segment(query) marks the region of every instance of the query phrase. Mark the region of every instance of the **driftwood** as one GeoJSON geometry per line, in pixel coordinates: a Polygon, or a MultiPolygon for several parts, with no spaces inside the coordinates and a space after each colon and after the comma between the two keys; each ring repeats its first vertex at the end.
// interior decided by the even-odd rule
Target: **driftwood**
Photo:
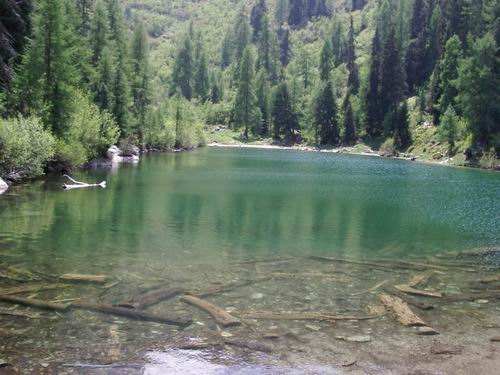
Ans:
{"type": "Polygon", "coordinates": [[[35,319],[46,318],[46,316],[43,316],[39,314],[31,314],[27,312],[16,311],[12,310],[4,309],[0,309],[0,315],[2,315],[20,317],[31,319],[35,319]]]}
{"type": "Polygon", "coordinates": [[[200,298],[217,294],[231,291],[234,289],[252,285],[263,282],[271,280],[273,278],[267,277],[257,279],[249,280],[240,280],[229,284],[205,288],[197,290],[189,291],[185,291],[186,294],[195,296],[200,298]]]}
{"type": "Polygon", "coordinates": [[[181,301],[197,307],[203,310],[211,315],[217,322],[221,324],[225,327],[237,326],[241,325],[241,321],[234,317],[224,310],[208,302],[194,296],[190,295],[186,295],[181,298],[181,301]]]}
{"type": "Polygon", "coordinates": [[[31,293],[49,290],[66,288],[69,285],[59,284],[55,284],[51,285],[35,285],[19,286],[0,289],[0,295],[9,295],[27,293],[31,293]]]}
{"type": "Polygon", "coordinates": [[[81,188],[95,187],[99,187],[106,188],[106,181],[103,181],[99,183],[90,184],[82,182],[77,181],[66,174],[62,176],[69,178],[68,179],[74,183],[72,184],[63,184],[63,188],[67,190],[81,188]]]}
{"type": "Polygon", "coordinates": [[[30,299],[17,297],[6,295],[0,295],[0,301],[31,307],[48,310],[51,310],[65,312],[70,308],[71,304],[64,304],[54,303],[46,301],[35,299],[30,299]]]}
{"type": "Polygon", "coordinates": [[[440,333],[431,327],[425,326],[421,326],[423,327],[417,327],[416,333],[418,334],[416,335],[425,335],[423,336],[430,335],[436,335],[440,333]]]}
{"type": "Polygon", "coordinates": [[[409,286],[412,287],[421,286],[425,286],[429,281],[431,277],[435,274],[435,270],[429,270],[431,271],[426,271],[422,273],[416,275],[412,277],[408,283],[409,286]]]}
{"type": "Polygon", "coordinates": [[[423,296],[427,297],[442,298],[442,294],[438,292],[433,292],[421,290],[418,290],[409,286],[410,285],[396,285],[395,288],[402,292],[414,295],[423,296]]]}
{"type": "Polygon", "coordinates": [[[191,324],[193,320],[177,316],[164,314],[160,315],[145,312],[127,308],[112,306],[112,305],[92,303],[85,301],[77,301],[72,304],[72,307],[89,311],[98,312],[111,315],[119,316],[131,319],[155,322],[160,323],[185,327],[191,324]]]}
{"type": "Polygon", "coordinates": [[[494,276],[490,276],[480,280],[478,281],[483,284],[487,284],[496,282],[500,282],[500,275],[492,275],[494,276]]]}
{"type": "Polygon", "coordinates": [[[248,318],[256,319],[269,320],[290,320],[313,321],[328,321],[333,322],[337,320],[350,320],[354,321],[374,319],[377,315],[365,316],[338,315],[325,313],[307,312],[277,312],[255,311],[247,311],[245,312],[239,312],[238,315],[244,316],[248,318]]]}
{"type": "Polygon", "coordinates": [[[445,267],[429,264],[409,262],[402,261],[376,260],[371,260],[367,261],[351,259],[343,258],[338,258],[318,256],[311,256],[308,258],[315,260],[334,262],[354,264],[376,268],[391,269],[391,270],[398,269],[414,270],[419,271],[424,271],[430,269],[445,270],[445,267]]]}
{"type": "Polygon", "coordinates": [[[492,292],[470,293],[466,293],[454,295],[448,295],[443,297],[440,301],[447,302],[455,302],[470,301],[470,302],[482,299],[488,299],[500,300],[500,291],[497,292],[493,291],[492,292]]]}
{"type": "Polygon", "coordinates": [[[359,292],[350,294],[353,296],[356,296],[368,293],[376,290],[383,286],[389,282],[389,280],[385,280],[381,282],[366,290],[359,292]]]}
{"type": "Polygon", "coordinates": [[[0,278],[6,279],[19,282],[34,281],[41,281],[40,277],[29,271],[10,266],[6,266],[5,264],[0,264],[0,278]]]}
{"type": "Polygon", "coordinates": [[[497,337],[491,337],[490,340],[492,342],[500,342],[500,336],[495,336],[497,337]]]}
{"type": "Polygon", "coordinates": [[[391,311],[398,321],[402,324],[406,326],[426,326],[427,324],[411,310],[407,304],[400,298],[391,296],[387,294],[381,294],[379,297],[381,301],[386,307],[390,311],[391,311]]]}
{"type": "Polygon", "coordinates": [[[396,289],[392,287],[393,288],[384,288],[385,292],[397,297],[398,297],[404,301],[408,304],[416,307],[422,310],[429,310],[435,308],[435,306],[426,302],[422,301],[411,296],[407,294],[403,293],[396,289]]]}
{"type": "Polygon", "coordinates": [[[153,290],[141,295],[134,297],[128,301],[118,304],[117,306],[129,308],[140,309],[144,309],[150,306],[157,304],[162,301],[172,298],[183,293],[183,290],[179,288],[162,288],[160,289],[153,290]]]}
{"type": "Polygon", "coordinates": [[[73,274],[67,273],[69,274],[64,274],[59,277],[60,280],[78,282],[85,282],[100,283],[104,283],[111,277],[104,275],[97,275],[77,274],[73,274]]]}

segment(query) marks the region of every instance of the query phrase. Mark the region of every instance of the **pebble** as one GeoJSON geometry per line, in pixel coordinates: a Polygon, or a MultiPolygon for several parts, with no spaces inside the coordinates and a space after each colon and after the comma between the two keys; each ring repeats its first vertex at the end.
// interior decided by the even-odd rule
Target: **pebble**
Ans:
{"type": "Polygon", "coordinates": [[[335,336],[336,339],[342,340],[350,342],[361,343],[365,343],[370,342],[372,341],[372,337],[367,335],[358,335],[356,336],[335,336]]]}
{"type": "Polygon", "coordinates": [[[252,293],[251,299],[262,299],[264,296],[264,294],[260,293],[254,293],[253,295],[252,293]]]}
{"type": "Polygon", "coordinates": [[[222,331],[221,334],[222,337],[227,337],[225,338],[233,337],[233,334],[230,333],[225,331],[222,331]]]}

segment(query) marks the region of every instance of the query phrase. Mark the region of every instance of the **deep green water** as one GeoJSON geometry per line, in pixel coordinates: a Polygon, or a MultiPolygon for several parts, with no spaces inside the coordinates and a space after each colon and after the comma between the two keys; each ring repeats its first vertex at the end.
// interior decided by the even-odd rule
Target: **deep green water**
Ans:
{"type": "Polygon", "coordinates": [[[134,268],[142,259],[162,263],[201,263],[273,255],[327,255],[336,256],[417,258],[500,244],[500,174],[367,157],[270,150],[228,149],[203,149],[189,153],[144,156],[138,167],[124,166],[112,171],[101,171],[77,174],[77,179],[88,181],[107,180],[108,187],[65,191],[60,188],[65,179],[55,178],[13,190],[0,198],[0,252],[23,254],[33,262],[60,271],[77,268],[81,256],[89,256],[106,271],[106,264],[112,263],[114,267],[134,268]]]}

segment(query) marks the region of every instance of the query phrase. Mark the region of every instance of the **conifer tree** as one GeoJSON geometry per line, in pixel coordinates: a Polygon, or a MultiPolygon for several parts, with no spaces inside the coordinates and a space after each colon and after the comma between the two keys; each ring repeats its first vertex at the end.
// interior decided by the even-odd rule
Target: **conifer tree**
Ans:
{"type": "Polygon", "coordinates": [[[252,8],[250,17],[250,21],[253,30],[252,34],[252,38],[255,43],[257,41],[261,32],[263,25],[264,18],[267,14],[267,5],[265,0],[259,0],[252,8]]]}
{"type": "Polygon", "coordinates": [[[285,67],[287,66],[290,60],[290,48],[289,31],[288,26],[284,25],[280,27],[278,35],[279,40],[280,52],[280,61],[282,66],[285,67]]]}
{"type": "Polygon", "coordinates": [[[337,66],[346,61],[347,53],[347,42],[344,33],[343,25],[341,21],[336,16],[333,21],[332,28],[331,38],[332,52],[334,61],[334,65],[337,66]]]}
{"type": "Polygon", "coordinates": [[[320,74],[320,79],[323,81],[329,81],[331,73],[333,69],[333,56],[331,44],[329,40],[325,40],[321,51],[319,68],[320,74]]]}
{"type": "Polygon", "coordinates": [[[321,145],[336,145],[339,141],[339,131],[337,117],[337,109],[331,81],[327,81],[327,83],[323,85],[316,99],[314,109],[314,118],[315,126],[317,127],[319,136],[319,141],[321,145]]]}
{"type": "Polygon", "coordinates": [[[381,43],[378,31],[376,28],[372,43],[371,61],[368,85],[365,99],[366,115],[366,132],[371,136],[378,136],[382,134],[382,123],[384,114],[381,107],[380,84],[381,54],[381,43]]]}
{"type": "Polygon", "coordinates": [[[404,150],[410,145],[411,141],[411,134],[409,128],[409,115],[407,103],[406,101],[403,101],[396,110],[395,123],[392,127],[394,128],[394,144],[398,150],[404,150]]]}
{"type": "Polygon", "coordinates": [[[101,56],[98,62],[97,71],[97,76],[94,89],[94,101],[102,110],[106,110],[112,113],[114,106],[113,86],[115,81],[114,74],[114,63],[113,56],[108,47],[104,47],[101,53],[101,56]]]}
{"type": "Polygon", "coordinates": [[[275,21],[278,26],[280,26],[287,22],[288,18],[288,0],[277,0],[276,4],[275,13],[275,21]]]}
{"type": "Polygon", "coordinates": [[[345,145],[351,145],[356,143],[357,135],[357,131],[356,120],[355,120],[351,102],[349,99],[345,108],[344,115],[344,136],[343,141],[345,145]]]}
{"type": "MultiPolygon", "coordinates": [[[[471,50],[471,56],[461,61],[458,69],[459,73],[457,84],[459,94],[458,101],[463,115],[467,121],[475,142],[480,145],[489,145],[500,136],[500,59],[497,55],[498,47],[492,33],[488,32],[482,37],[477,39],[472,43],[471,50]]],[[[494,144],[495,147],[500,148],[500,144],[494,144]]]]}
{"type": "Polygon", "coordinates": [[[178,92],[187,99],[190,100],[192,97],[193,64],[193,52],[191,40],[188,35],[186,35],[178,51],[175,59],[171,78],[172,90],[174,92],[178,92]]]}
{"type": "Polygon", "coordinates": [[[277,69],[276,65],[277,57],[277,42],[275,38],[275,35],[270,28],[268,16],[264,15],[261,26],[261,29],[258,41],[258,51],[257,68],[264,68],[267,72],[270,79],[274,81],[277,77],[277,69]]]}
{"type": "Polygon", "coordinates": [[[284,136],[286,142],[296,143],[296,131],[299,130],[299,125],[298,116],[293,107],[291,97],[287,86],[284,81],[277,86],[274,96],[271,113],[273,124],[273,137],[276,139],[281,139],[281,136],[284,136]]]}
{"type": "Polygon", "coordinates": [[[436,104],[437,109],[439,109],[440,113],[444,113],[450,106],[456,107],[455,100],[458,94],[458,91],[456,86],[457,82],[459,61],[463,58],[463,53],[460,40],[459,40],[458,36],[454,35],[446,42],[445,53],[443,59],[440,63],[439,90],[441,95],[438,102],[436,104]]]}
{"type": "Polygon", "coordinates": [[[220,102],[222,100],[223,96],[220,76],[214,72],[213,71],[210,77],[210,101],[215,104],[220,102]]]}
{"type": "Polygon", "coordinates": [[[245,137],[248,137],[250,129],[256,129],[260,128],[261,120],[261,114],[258,105],[258,103],[254,88],[254,60],[251,46],[247,46],[244,51],[240,65],[240,71],[237,90],[234,105],[234,125],[236,129],[243,127],[245,137]]]}
{"type": "Polygon", "coordinates": [[[72,93],[79,79],[76,67],[72,64],[74,60],[72,55],[73,50],[67,41],[72,39],[69,34],[70,26],[65,11],[65,5],[63,0],[40,0],[35,6],[32,19],[32,34],[23,57],[17,81],[17,99],[22,110],[28,113],[32,111],[42,116],[46,127],[51,129],[55,135],[62,136],[66,130],[70,109],[72,93]]]}
{"type": "Polygon", "coordinates": [[[348,37],[347,50],[347,68],[349,73],[348,80],[348,85],[352,94],[356,95],[359,89],[359,70],[358,66],[356,62],[356,57],[354,35],[353,19],[351,15],[350,21],[350,25],[348,37]]]}
{"type": "Polygon", "coordinates": [[[133,111],[136,123],[135,127],[138,134],[139,141],[142,145],[144,138],[144,134],[143,130],[145,125],[148,108],[151,100],[150,95],[150,78],[149,57],[149,53],[146,33],[142,22],[139,22],[135,30],[132,41],[131,53],[132,61],[132,75],[133,79],[132,83],[133,111]]]}
{"type": "MultiPolygon", "coordinates": [[[[398,48],[398,44],[396,38],[394,28],[392,28],[389,34],[382,51],[382,54],[380,70],[380,89],[379,93],[381,110],[384,116],[393,116],[404,96],[405,83],[400,53],[398,48]]],[[[385,128],[386,134],[393,134],[394,130],[393,124],[389,129],[386,125],[385,128]]],[[[390,120],[388,123],[394,124],[390,120]]]]}
{"type": "Polygon", "coordinates": [[[109,24],[107,12],[105,5],[102,0],[97,0],[95,4],[93,15],[91,22],[90,29],[90,39],[92,52],[92,56],[91,60],[94,65],[97,65],[102,55],[103,50],[108,43],[109,31],[109,24]]]}
{"type": "Polygon", "coordinates": [[[271,123],[270,104],[270,87],[267,70],[261,69],[257,72],[255,87],[257,99],[258,106],[262,115],[262,119],[260,128],[257,127],[258,124],[255,124],[254,133],[263,136],[267,136],[269,133],[271,123]]]}
{"type": "Polygon", "coordinates": [[[289,0],[289,10],[288,21],[289,25],[294,26],[300,26],[305,21],[306,15],[306,8],[304,2],[304,0],[289,0]]]}
{"type": "Polygon", "coordinates": [[[209,93],[210,88],[209,85],[209,79],[208,70],[205,53],[202,49],[198,62],[195,73],[194,80],[194,92],[196,96],[203,102],[207,100],[209,93]]]}

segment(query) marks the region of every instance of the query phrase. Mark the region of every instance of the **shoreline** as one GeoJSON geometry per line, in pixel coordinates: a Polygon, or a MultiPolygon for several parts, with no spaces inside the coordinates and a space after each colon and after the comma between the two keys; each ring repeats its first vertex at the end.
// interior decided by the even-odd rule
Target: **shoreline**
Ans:
{"type": "Polygon", "coordinates": [[[370,152],[357,152],[349,148],[319,149],[309,146],[283,146],[264,144],[247,144],[243,143],[239,144],[225,144],[214,142],[206,144],[205,147],[212,148],[237,148],[254,149],[277,150],[283,150],[307,152],[324,153],[350,155],[365,156],[378,158],[399,160],[428,165],[449,167],[487,172],[499,172],[499,170],[460,165],[449,164],[448,162],[428,160],[426,159],[420,159],[416,157],[396,157],[398,156],[385,157],[370,149],[370,152]]]}

